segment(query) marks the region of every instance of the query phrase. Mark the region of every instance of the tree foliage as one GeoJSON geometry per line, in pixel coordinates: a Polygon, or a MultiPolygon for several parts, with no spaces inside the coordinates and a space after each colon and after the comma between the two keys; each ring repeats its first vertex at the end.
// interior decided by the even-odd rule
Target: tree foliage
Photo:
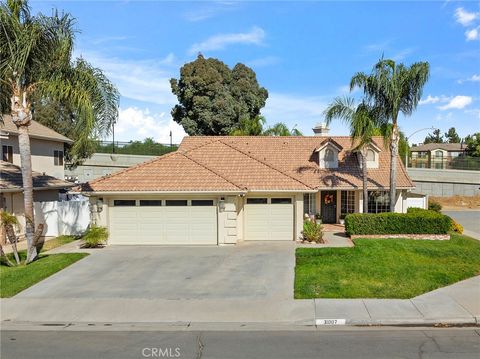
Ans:
{"type": "Polygon", "coordinates": [[[456,131],[455,127],[451,127],[445,134],[446,142],[449,143],[459,143],[461,142],[461,138],[460,137],[456,131]]]}
{"type": "Polygon", "coordinates": [[[441,129],[435,129],[431,135],[430,133],[425,137],[424,144],[433,143],[443,143],[445,142],[440,130],[441,129]]]}
{"type": "Polygon", "coordinates": [[[246,119],[241,121],[239,127],[231,132],[230,135],[235,136],[303,136],[302,132],[294,126],[291,130],[285,123],[279,122],[268,128],[263,128],[267,121],[264,117],[259,115],[252,119],[246,119]]]}
{"type": "Polygon", "coordinates": [[[120,146],[116,145],[113,151],[113,144],[108,144],[98,145],[95,150],[95,152],[106,153],[128,154],[137,155],[146,155],[159,156],[173,151],[177,149],[177,146],[175,145],[171,147],[154,141],[153,138],[147,138],[142,141],[132,141],[125,145],[120,146]]]}
{"type": "Polygon", "coordinates": [[[480,132],[477,132],[472,135],[468,135],[465,139],[466,149],[465,151],[468,156],[476,157],[480,157],[480,132]]]}
{"type": "Polygon", "coordinates": [[[250,68],[240,63],[236,64],[232,70],[220,60],[212,58],[206,59],[200,54],[195,61],[185,64],[180,70],[180,79],[170,79],[172,91],[177,97],[179,102],[172,110],[172,118],[182,126],[189,135],[227,135],[239,128],[242,122],[254,119],[260,114],[260,110],[264,107],[268,94],[267,90],[258,84],[255,72],[250,68]]]}

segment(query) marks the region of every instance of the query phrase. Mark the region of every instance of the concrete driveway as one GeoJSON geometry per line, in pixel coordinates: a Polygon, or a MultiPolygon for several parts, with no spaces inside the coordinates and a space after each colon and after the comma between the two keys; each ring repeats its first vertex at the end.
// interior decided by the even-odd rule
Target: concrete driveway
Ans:
{"type": "Polygon", "coordinates": [[[163,299],[167,300],[182,299],[252,299],[293,299],[294,261],[295,244],[291,242],[282,243],[251,242],[229,247],[207,247],[113,246],[94,251],[91,255],[19,294],[14,298],[53,298],[98,299],[102,298],[129,299],[163,299]]]}
{"type": "Polygon", "coordinates": [[[465,234],[477,239],[480,239],[480,210],[463,210],[459,211],[445,210],[443,213],[453,218],[464,227],[464,234],[465,234]]]}

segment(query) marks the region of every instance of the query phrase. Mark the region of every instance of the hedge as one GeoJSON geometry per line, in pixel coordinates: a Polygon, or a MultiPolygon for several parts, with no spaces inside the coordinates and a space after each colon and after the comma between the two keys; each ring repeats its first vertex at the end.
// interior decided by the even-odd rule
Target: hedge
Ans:
{"type": "Polygon", "coordinates": [[[451,227],[451,217],[431,211],[418,209],[420,210],[412,210],[407,213],[390,213],[368,214],[350,214],[345,217],[345,228],[348,235],[361,235],[390,234],[447,234],[451,227]]]}

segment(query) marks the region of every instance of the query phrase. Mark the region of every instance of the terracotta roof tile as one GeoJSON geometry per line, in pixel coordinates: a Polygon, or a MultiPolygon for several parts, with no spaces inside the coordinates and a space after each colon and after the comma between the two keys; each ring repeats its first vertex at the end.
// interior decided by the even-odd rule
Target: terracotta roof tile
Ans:
{"type": "MultiPolygon", "coordinates": [[[[114,174],[91,182],[85,190],[96,191],[197,191],[294,190],[305,191],[324,188],[362,188],[362,173],[356,155],[349,150],[352,146],[350,136],[331,136],[330,140],[342,148],[339,154],[339,166],[335,169],[320,169],[318,165],[318,153],[314,151],[325,141],[325,137],[268,137],[264,136],[252,137],[221,136],[215,137],[198,136],[184,138],[177,152],[165,155],[114,174]]],[[[382,137],[374,139],[376,145],[380,148],[378,169],[369,169],[369,188],[389,188],[389,170],[390,158],[389,151],[384,148],[382,137]]],[[[402,188],[414,188],[399,158],[398,164],[397,187],[402,188]]]]}

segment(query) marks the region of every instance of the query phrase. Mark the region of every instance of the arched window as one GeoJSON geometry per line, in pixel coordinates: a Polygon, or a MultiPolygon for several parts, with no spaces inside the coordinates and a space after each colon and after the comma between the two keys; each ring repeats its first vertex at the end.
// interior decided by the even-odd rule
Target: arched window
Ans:
{"type": "Polygon", "coordinates": [[[334,154],[333,150],[329,149],[326,149],[324,155],[324,161],[329,162],[333,162],[334,160],[334,154]]]}
{"type": "Polygon", "coordinates": [[[438,158],[442,158],[443,156],[443,152],[439,150],[435,151],[435,157],[438,158]]]}
{"type": "Polygon", "coordinates": [[[367,151],[367,155],[366,157],[367,161],[375,161],[375,152],[373,150],[369,150],[367,151]]]}

